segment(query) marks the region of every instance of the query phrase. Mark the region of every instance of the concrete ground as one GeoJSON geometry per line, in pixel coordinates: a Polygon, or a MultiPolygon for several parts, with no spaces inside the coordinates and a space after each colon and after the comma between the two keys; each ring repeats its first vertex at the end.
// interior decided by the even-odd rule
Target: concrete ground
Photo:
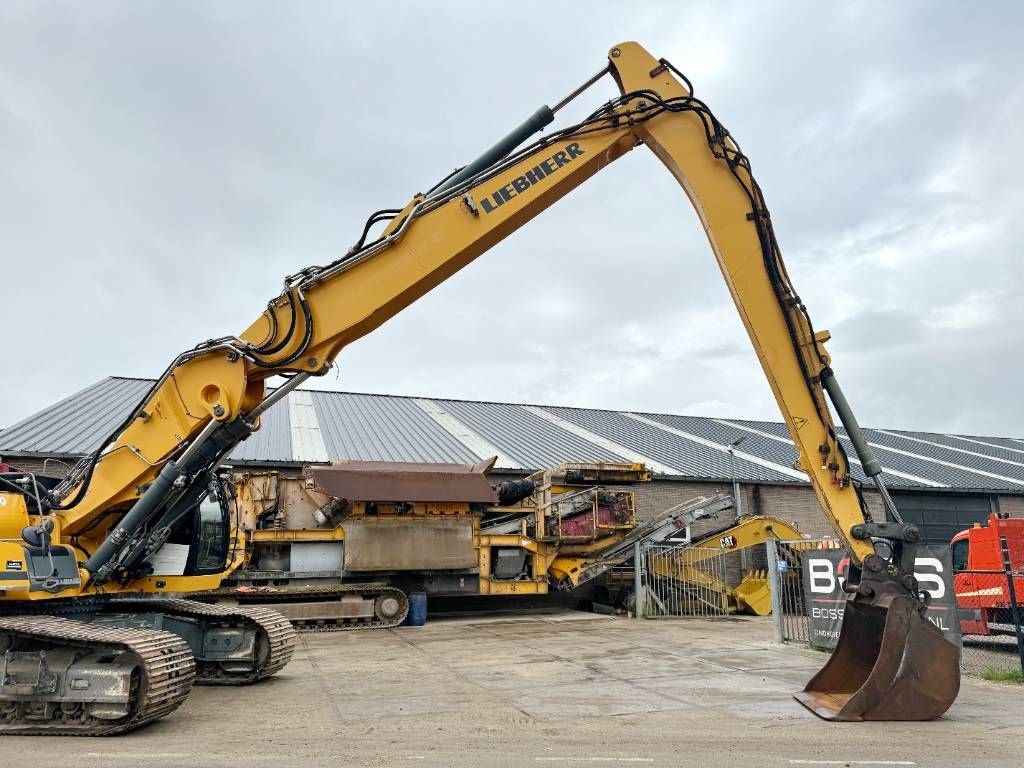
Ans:
{"type": "Polygon", "coordinates": [[[677,766],[795,766],[822,765],[1019,766],[1024,764],[1024,688],[965,679],[959,700],[944,719],[928,723],[838,724],[818,720],[790,697],[826,659],[822,654],[772,644],[770,623],[760,619],[638,621],[556,609],[433,620],[425,627],[376,632],[302,634],[294,661],[278,677],[247,689],[200,688],[176,714],[131,735],[105,739],[41,739],[5,737],[0,743],[6,764],[25,765],[44,756],[48,765],[157,767],[162,766],[534,766],[579,764],[677,766]]]}

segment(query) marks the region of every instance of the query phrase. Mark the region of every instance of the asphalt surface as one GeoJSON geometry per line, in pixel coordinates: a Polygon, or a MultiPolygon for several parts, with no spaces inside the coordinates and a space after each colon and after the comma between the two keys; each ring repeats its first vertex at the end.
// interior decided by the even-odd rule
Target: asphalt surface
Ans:
{"type": "Polygon", "coordinates": [[[199,688],[174,715],[129,736],[101,739],[4,737],[0,744],[7,765],[37,764],[42,754],[49,765],[162,767],[167,766],[546,766],[550,765],[729,766],[898,765],[984,767],[1024,765],[1024,688],[965,679],[959,700],[944,719],[928,723],[834,724],[817,719],[790,697],[826,659],[822,654],[772,644],[770,623],[762,619],[639,621],[556,609],[436,620],[421,628],[301,635],[295,659],[278,677],[249,688],[199,688]]]}

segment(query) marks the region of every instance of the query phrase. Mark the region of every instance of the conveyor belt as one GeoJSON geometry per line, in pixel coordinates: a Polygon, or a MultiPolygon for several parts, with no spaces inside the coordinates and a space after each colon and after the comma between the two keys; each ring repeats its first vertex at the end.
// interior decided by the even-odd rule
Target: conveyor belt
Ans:
{"type": "Polygon", "coordinates": [[[589,582],[612,567],[626,562],[632,558],[635,544],[663,540],[698,520],[716,516],[720,513],[735,506],[732,497],[726,494],[718,494],[709,498],[701,497],[692,499],[667,509],[652,519],[638,526],[620,542],[600,554],[600,562],[589,565],[584,573],[580,574],[579,584],[589,582]]]}

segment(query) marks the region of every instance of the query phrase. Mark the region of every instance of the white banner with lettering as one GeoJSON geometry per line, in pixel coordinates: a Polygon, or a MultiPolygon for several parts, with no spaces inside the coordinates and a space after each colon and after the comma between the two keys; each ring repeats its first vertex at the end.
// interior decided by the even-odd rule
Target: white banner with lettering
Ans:
{"type": "MultiPolygon", "coordinates": [[[[821,648],[834,648],[838,640],[847,594],[842,591],[849,565],[849,557],[845,550],[821,550],[803,552],[803,572],[805,600],[810,630],[810,645],[821,648]]],[[[942,630],[946,638],[960,646],[960,629],[952,583],[952,569],[949,545],[923,546],[916,560],[915,574],[922,590],[932,595],[926,616],[942,630]]]]}

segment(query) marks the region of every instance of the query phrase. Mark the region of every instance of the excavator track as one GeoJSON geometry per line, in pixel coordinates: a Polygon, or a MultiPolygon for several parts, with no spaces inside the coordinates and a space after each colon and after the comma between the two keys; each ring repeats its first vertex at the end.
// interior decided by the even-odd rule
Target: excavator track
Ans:
{"type": "MultiPolygon", "coordinates": [[[[24,643],[81,649],[83,654],[105,652],[132,654],[135,665],[129,690],[128,715],[116,720],[96,717],[89,714],[91,694],[87,691],[79,702],[64,700],[56,704],[34,694],[23,696],[7,694],[7,653],[1,657],[5,679],[0,679],[0,734],[27,735],[97,736],[125,733],[169,714],[178,708],[189,695],[196,675],[196,666],[188,645],[176,635],[158,630],[101,626],[49,615],[0,617],[0,634],[24,643]]],[[[59,687],[68,691],[76,689],[73,684],[59,687]]]]}
{"type": "Polygon", "coordinates": [[[402,590],[383,583],[354,583],[311,586],[294,589],[270,586],[221,588],[196,595],[204,600],[210,598],[245,602],[239,608],[269,607],[288,615],[288,605],[307,606],[311,603],[323,607],[324,616],[298,615],[307,611],[293,612],[289,619],[294,628],[301,632],[333,632],[370,629],[385,629],[399,626],[408,615],[409,605],[408,597],[402,590]],[[356,616],[330,615],[339,613],[335,608],[345,595],[358,595],[368,599],[372,597],[376,605],[389,600],[386,615],[376,610],[372,616],[360,615],[356,616]]]}
{"type": "Polygon", "coordinates": [[[235,606],[207,603],[181,598],[171,598],[156,600],[112,600],[108,609],[119,612],[129,607],[132,611],[145,610],[217,624],[255,626],[258,632],[256,660],[253,667],[243,672],[224,670],[219,663],[196,659],[196,685],[247,685],[272,676],[285,667],[292,657],[295,645],[295,632],[290,622],[282,615],[268,607],[256,606],[235,606]]]}

